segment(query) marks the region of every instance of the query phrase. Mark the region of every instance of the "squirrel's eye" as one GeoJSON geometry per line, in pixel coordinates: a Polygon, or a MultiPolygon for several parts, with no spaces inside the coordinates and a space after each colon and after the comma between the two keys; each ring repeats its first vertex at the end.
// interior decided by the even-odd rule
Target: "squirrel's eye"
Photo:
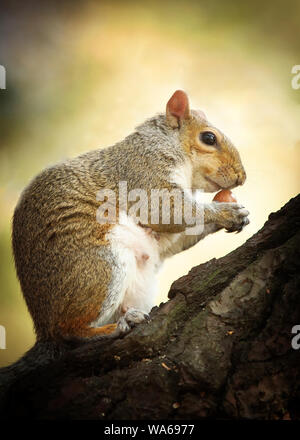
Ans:
{"type": "Polygon", "coordinates": [[[200,134],[200,138],[202,142],[208,145],[214,145],[216,142],[216,137],[214,133],[208,131],[200,134]]]}

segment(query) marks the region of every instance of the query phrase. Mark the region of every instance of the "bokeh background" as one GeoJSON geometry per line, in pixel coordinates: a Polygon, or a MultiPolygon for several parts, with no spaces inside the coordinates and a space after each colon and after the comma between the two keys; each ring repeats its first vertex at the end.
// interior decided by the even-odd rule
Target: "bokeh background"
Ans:
{"type": "Polygon", "coordinates": [[[221,231],[201,242],[195,247],[169,260],[160,274],[160,294],[157,302],[166,300],[170,283],[197,264],[225,254],[239,246],[262,226],[271,212],[278,209],[299,192],[300,110],[300,91],[291,88],[291,67],[300,63],[300,2],[296,0],[204,1],[67,1],[35,2],[31,1],[2,3],[0,17],[0,63],[7,68],[7,89],[0,91],[0,323],[5,326],[7,334],[7,350],[0,350],[0,366],[13,361],[34,343],[33,325],[24,303],[15,273],[10,241],[12,213],[21,190],[37,172],[47,165],[91,149],[108,146],[123,138],[147,117],[164,110],[167,100],[178,87],[189,92],[192,107],[204,110],[211,122],[225,132],[239,148],[248,176],[245,186],[236,189],[235,195],[251,212],[251,224],[240,234],[226,234],[221,231]]]}

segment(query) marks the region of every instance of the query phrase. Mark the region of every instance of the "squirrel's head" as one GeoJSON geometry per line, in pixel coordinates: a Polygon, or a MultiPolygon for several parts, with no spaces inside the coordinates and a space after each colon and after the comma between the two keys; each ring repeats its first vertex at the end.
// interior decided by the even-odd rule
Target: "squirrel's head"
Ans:
{"type": "Polygon", "coordinates": [[[193,188],[201,189],[206,192],[214,192],[220,189],[230,189],[244,183],[246,176],[238,151],[231,142],[222,132],[211,125],[207,120],[205,114],[201,111],[190,110],[188,97],[184,91],[177,90],[168,101],[166,109],[166,118],[168,125],[175,129],[179,130],[179,136],[182,147],[190,159],[192,163],[193,174],[192,181],[193,188]]]}

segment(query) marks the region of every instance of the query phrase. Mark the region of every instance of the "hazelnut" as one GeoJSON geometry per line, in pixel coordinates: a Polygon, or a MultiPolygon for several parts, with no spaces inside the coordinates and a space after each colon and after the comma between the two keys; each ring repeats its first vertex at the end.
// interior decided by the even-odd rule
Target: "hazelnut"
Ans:
{"type": "Polygon", "coordinates": [[[236,198],[233,196],[231,191],[226,189],[220,191],[214,196],[213,201],[222,202],[237,202],[236,198]]]}

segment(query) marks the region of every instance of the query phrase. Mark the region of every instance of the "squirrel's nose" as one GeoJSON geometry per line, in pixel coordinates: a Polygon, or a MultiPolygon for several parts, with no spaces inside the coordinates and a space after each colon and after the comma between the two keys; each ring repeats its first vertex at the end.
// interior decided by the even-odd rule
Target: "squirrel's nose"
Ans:
{"type": "Polygon", "coordinates": [[[239,172],[238,171],[236,183],[237,185],[241,185],[245,182],[246,178],[246,174],[244,170],[243,170],[239,172]]]}

